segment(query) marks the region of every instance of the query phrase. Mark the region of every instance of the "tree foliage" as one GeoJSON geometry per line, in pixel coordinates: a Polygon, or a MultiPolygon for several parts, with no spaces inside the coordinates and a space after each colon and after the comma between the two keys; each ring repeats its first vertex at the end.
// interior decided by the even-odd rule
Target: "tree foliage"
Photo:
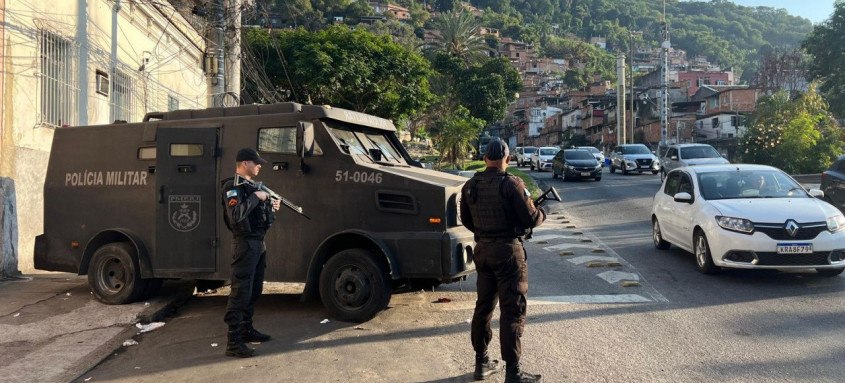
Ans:
{"type": "MultiPolygon", "coordinates": [[[[420,55],[392,41],[389,36],[375,35],[362,29],[352,30],[340,24],[317,32],[310,32],[303,29],[278,31],[270,33],[264,30],[256,29],[249,30],[244,36],[248,48],[256,54],[273,86],[290,90],[290,100],[326,104],[372,114],[394,120],[415,116],[428,107],[434,98],[429,88],[428,77],[431,72],[429,63],[420,55]]],[[[258,85],[248,83],[246,87],[254,86],[258,85]]]]}
{"type": "Polygon", "coordinates": [[[790,99],[790,94],[785,91],[780,91],[772,95],[761,98],[758,102],[756,110],[752,116],[750,125],[739,141],[741,157],[744,162],[765,164],[777,167],[791,174],[818,173],[827,168],[843,150],[843,135],[827,109],[827,104],[816,90],[815,85],[811,85],[808,91],[796,99],[790,99]]]}
{"type": "Polygon", "coordinates": [[[845,46],[845,1],[837,0],[834,5],[834,14],[826,21],[815,26],[814,30],[801,46],[815,59],[810,60],[808,70],[810,79],[820,81],[819,90],[825,95],[831,106],[838,116],[845,117],[845,50],[841,49],[845,46]]]}
{"type": "Polygon", "coordinates": [[[465,159],[468,158],[474,149],[473,143],[475,142],[484,126],[484,122],[474,117],[470,114],[469,110],[462,106],[458,106],[457,108],[443,115],[435,120],[430,132],[435,140],[435,145],[441,154],[441,162],[448,162],[463,167],[465,159]]]}

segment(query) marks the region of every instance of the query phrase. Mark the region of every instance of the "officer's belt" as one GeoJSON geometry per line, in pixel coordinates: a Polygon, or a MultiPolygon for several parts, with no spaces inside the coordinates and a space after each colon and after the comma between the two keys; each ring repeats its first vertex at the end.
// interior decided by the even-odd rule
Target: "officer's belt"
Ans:
{"type": "Polygon", "coordinates": [[[483,237],[475,237],[476,242],[493,243],[520,243],[522,238],[516,237],[494,237],[487,236],[483,237]]]}

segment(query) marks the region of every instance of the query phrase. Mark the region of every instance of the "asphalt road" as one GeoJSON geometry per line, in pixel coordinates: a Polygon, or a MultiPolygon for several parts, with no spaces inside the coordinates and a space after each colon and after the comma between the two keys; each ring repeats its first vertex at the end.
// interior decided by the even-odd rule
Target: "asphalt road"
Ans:
{"type": "MultiPolygon", "coordinates": [[[[845,277],[820,277],[813,272],[729,271],[712,277],[698,273],[692,255],[673,247],[667,251],[656,251],[651,242],[649,216],[652,197],[659,185],[659,175],[626,175],[605,173],[602,181],[563,182],[551,179],[551,173],[533,173],[539,182],[554,186],[563,193],[564,202],[551,205],[554,212],[526,246],[529,256],[529,318],[523,341],[523,369],[544,375],[544,382],[676,382],[729,381],[756,382],[845,382],[845,335],[843,328],[845,277]]],[[[274,340],[256,346],[259,356],[245,360],[224,357],[225,329],[222,318],[227,290],[196,297],[161,329],[134,337],[140,344],[123,348],[77,381],[136,381],[397,382],[471,382],[473,352],[469,343],[469,320],[474,302],[474,278],[464,282],[442,286],[432,291],[395,294],[389,309],[370,321],[360,325],[331,321],[321,324],[327,315],[319,304],[302,304],[295,293],[300,286],[272,284],[257,308],[256,326],[274,336],[274,340]],[[449,298],[448,303],[434,303],[440,298],[449,298]]],[[[498,358],[498,332],[494,331],[492,354],[498,358]]]]}

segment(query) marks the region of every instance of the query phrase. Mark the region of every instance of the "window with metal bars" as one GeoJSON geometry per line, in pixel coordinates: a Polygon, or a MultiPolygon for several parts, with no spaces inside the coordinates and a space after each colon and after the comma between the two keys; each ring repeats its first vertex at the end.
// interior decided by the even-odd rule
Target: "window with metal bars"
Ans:
{"type": "Polygon", "coordinates": [[[40,29],[38,39],[40,62],[40,110],[39,123],[55,126],[75,125],[77,121],[77,106],[78,90],[76,74],[75,47],[71,41],[55,33],[42,29],[40,29]]]}
{"type": "Polygon", "coordinates": [[[114,110],[114,119],[130,122],[132,121],[133,101],[132,97],[133,87],[132,78],[126,73],[116,68],[115,71],[112,82],[112,106],[114,110]]]}

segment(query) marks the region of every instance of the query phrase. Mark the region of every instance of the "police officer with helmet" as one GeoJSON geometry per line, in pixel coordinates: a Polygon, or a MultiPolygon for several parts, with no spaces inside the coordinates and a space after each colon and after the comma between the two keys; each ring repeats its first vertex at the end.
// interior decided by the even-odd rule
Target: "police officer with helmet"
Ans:
{"type": "Polygon", "coordinates": [[[477,300],[471,326],[471,340],[476,355],[474,379],[481,380],[502,370],[497,360],[491,360],[488,353],[488,345],[492,338],[491,319],[498,299],[500,306],[500,342],[502,359],[506,362],[506,383],[519,382],[540,382],[541,376],[523,372],[520,367],[521,347],[521,338],[524,328],[527,304],[526,296],[528,287],[526,255],[522,240],[527,231],[543,223],[546,217],[544,210],[536,208],[522,180],[506,172],[509,157],[508,146],[498,138],[489,143],[484,158],[487,169],[477,174],[463,186],[460,213],[463,224],[475,234],[476,245],[473,256],[477,274],[477,300]]]}
{"type": "Polygon", "coordinates": [[[236,176],[223,181],[222,196],[225,208],[224,221],[233,235],[233,260],[231,266],[231,290],[224,319],[228,326],[228,335],[226,355],[245,358],[253,356],[254,350],[246,345],[247,342],[267,342],[271,337],[256,330],[253,325],[254,304],[262,293],[266,260],[265,233],[275,220],[275,213],[280,207],[280,201],[271,199],[269,193],[257,189],[251,180],[258,175],[261,167],[268,162],[261,158],[253,148],[243,148],[236,154],[236,176]]]}

